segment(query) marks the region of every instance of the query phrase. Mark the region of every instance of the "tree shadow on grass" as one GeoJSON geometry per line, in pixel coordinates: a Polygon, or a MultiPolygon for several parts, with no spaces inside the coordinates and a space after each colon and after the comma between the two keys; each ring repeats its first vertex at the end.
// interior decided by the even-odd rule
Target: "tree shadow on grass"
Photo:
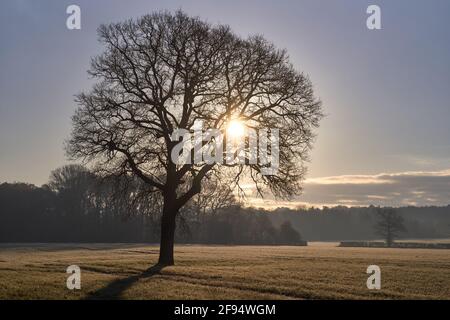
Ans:
{"type": "Polygon", "coordinates": [[[135,283],[141,279],[148,278],[160,273],[164,266],[156,264],[140,274],[131,276],[126,278],[118,279],[113,281],[106,286],[94,292],[89,293],[89,295],[84,299],[89,300],[113,300],[120,299],[123,292],[129,288],[135,283]]]}

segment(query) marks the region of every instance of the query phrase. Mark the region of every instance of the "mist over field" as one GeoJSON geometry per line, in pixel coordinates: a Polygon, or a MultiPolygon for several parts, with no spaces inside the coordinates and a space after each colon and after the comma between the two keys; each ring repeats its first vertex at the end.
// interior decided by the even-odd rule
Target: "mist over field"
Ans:
{"type": "MultiPolygon", "coordinates": [[[[66,186],[58,187],[65,192],[59,193],[47,187],[38,187],[26,184],[0,184],[0,242],[137,242],[158,243],[160,234],[159,230],[160,216],[149,209],[121,207],[113,203],[107,193],[98,192],[94,199],[90,186],[78,183],[76,188],[68,181],[66,186]]],[[[231,244],[300,244],[305,241],[374,240],[381,239],[374,228],[378,220],[377,207],[346,207],[302,208],[296,209],[280,208],[273,210],[243,207],[233,201],[229,202],[219,199],[224,202],[215,210],[207,211],[200,207],[193,207],[177,221],[176,239],[178,243],[231,244]]],[[[399,239],[441,239],[450,238],[450,206],[442,207],[416,207],[410,206],[395,209],[404,220],[405,231],[399,234],[399,239]]]]}

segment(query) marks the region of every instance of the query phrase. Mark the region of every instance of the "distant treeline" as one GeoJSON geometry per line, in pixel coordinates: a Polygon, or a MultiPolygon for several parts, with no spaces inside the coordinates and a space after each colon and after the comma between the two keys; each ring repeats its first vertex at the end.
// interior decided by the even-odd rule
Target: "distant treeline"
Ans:
{"type": "MultiPolygon", "coordinates": [[[[2,183],[0,187],[0,242],[145,242],[154,243],[159,242],[159,220],[157,215],[153,216],[132,214],[115,210],[114,206],[107,207],[104,203],[97,198],[98,207],[91,207],[86,211],[86,200],[81,197],[74,197],[61,193],[56,193],[46,186],[42,187],[20,183],[2,183]]],[[[213,214],[200,214],[187,213],[178,220],[177,229],[177,241],[183,243],[240,244],[302,244],[301,237],[288,221],[281,223],[279,227],[275,228],[267,214],[237,206],[233,206],[213,214]]]]}
{"type": "MultiPolygon", "coordinates": [[[[52,172],[49,183],[40,187],[23,183],[0,183],[0,242],[138,242],[157,243],[160,238],[160,219],[157,208],[157,200],[147,200],[146,195],[147,190],[139,190],[139,185],[120,189],[123,181],[101,179],[80,166],[66,166],[52,172]]],[[[302,244],[300,234],[287,222],[283,221],[275,228],[267,214],[242,208],[231,201],[229,205],[222,207],[216,204],[209,206],[197,203],[206,203],[205,198],[198,202],[191,204],[178,220],[176,237],[178,242],[193,243],[230,244],[302,244]],[[213,207],[221,210],[209,210],[213,207]]],[[[224,201],[229,199],[222,195],[219,197],[224,201]]],[[[218,200],[217,193],[213,200],[218,200]]]]}
{"type": "MultiPolygon", "coordinates": [[[[0,183],[0,242],[143,242],[154,243],[159,242],[159,215],[156,209],[158,203],[146,200],[147,190],[143,190],[137,185],[130,190],[129,186],[121,191],[117,186],[121,184],[114,180],[102,180],[80,166],[67,166],[52,172],[49,183],[40,187],[23,183],[0,183]]],[[[273,211],[251,208],[244,208],[225,197],[212,193],[208,197],[214,200],[224,199],[228,201],[226,206],[211,205],[208,207],[199,203],[206,203],[205,199],[189,206],[180,216],[177,222],[177,242],[216,244],[303,244],[302,240],[365,240],[380,239],[373,233],[377,217],[375,207],[354,208],[340,207],[327,208],[291,209],[284,208],[273,211]]],[[[444,207],[404,207],[396,210],[403,217],[407,231],[399,238],[450,238],[450,206],[444,207]]]]}
{"type": "MultiPolygon", "coordinates": [[[[272,222],[276,226],[285,221],[289,221],[296,230],[299,231],[305,240],[312,241],[371,240],[380,239],[380,236],[375,234],[374,226],[378,218],[377,213],[377,208],[373,206],[365,207],[352,207],[339,206],[335,207],[325,207],[321,209],[315,208],[291,210],[293,209],[281,208],[276,210],[269,215],[272,222]]],[[[397,208],[395,209],[398,214],[403,217],[406,232],[400,233],[399,238],[407,239],[434,238],[450,238],[450,205],[443,207],[416,207],[412,206],[397,208]]]]}

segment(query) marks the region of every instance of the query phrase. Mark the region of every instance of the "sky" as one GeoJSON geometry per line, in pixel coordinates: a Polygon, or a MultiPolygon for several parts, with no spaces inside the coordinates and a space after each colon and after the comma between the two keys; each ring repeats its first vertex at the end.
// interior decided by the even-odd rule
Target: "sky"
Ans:
{"type": "Polygon", "coordinates": [[[325,114],[312,152],[303,194],[289,203],[271,200],[253,200],[255,204],[270,206],[307,204],[312,205],[446,205],[450,203],[450,38],[450,0],[417,1],[407,0],[386,1],[342,0],[222,1],[74,0],[2,0],[0,4],[0,183],[18,181],[41,185],[47,181],[50,171],[68,162],[64,154],[63,145],[71,130],[71,116],[75,110],[74,95],[93,85],[87,74],[90,58],[101,52],[96,30],[100,24],[120,21],[163,9],[173,10],[180,9],[213,23],[228,24],[239,35],[262,34],[277,46],[287,50],[295,67],[309,75],[318,97],[322,100],[325,114]],[[81,30],[67,30],[66,25],[66,7],[75,3],[81,7],[81,30]],[[371,3],[381,7],[381,30],[369,30],[366,26],[367,8],[371,3]]]}

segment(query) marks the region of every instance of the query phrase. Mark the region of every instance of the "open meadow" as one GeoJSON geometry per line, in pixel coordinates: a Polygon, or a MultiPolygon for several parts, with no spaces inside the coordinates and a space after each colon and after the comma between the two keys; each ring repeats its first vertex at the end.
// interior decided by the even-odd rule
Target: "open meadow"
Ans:
{"type": "Polygon", "coordinates": [[[282,246],[222,246],[178,245],[175,249],[176,265],[159,270],[148,270],[158,259],[158,247],[150,245],[116,244],[102,244],[0,245],[0,299],[450,299],[450,250],[365,248],[339,248],[333,243],[314,243],[306,247],[282,246]],[[381,267],[381,290],[368,290],[366,286],[366,268],[374,264],[381,267]],[[68,265],[78,265],[81,269],[81,290],[67,290],[66,285],[68,265]]]}

